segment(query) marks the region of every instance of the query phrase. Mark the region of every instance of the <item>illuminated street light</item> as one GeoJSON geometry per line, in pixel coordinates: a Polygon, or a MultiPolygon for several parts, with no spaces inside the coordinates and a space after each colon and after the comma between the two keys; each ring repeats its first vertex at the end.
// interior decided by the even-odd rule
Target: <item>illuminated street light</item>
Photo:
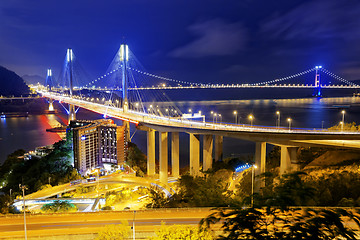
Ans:
{"type": "Polygon", "coordinates": [[[27,233],[26,220],[26,216],[25,201],[25,189],[27,189],[27,187],[25,185],[19,184],[19,188],[22,190],[23,196],[23,204],[24,220],[24,228],[25,240],[27,240],[27,233]]]}
{"type": "Polygon", "coordinates": [[[237,113],[236,109],[233,113],[235,116],[235,124],[237,124],[237,113]]]}
{"type": "Polygon", "coordinates": [[[345,130],[344,129],[344,122],[342,120],[340,123],[341,127],[341,131],[345,130]]]}
{"type": "Polygon", "coordinates": [[[254,192],[254,177],[255,173],[254,175],[255,170],[257,167],[258,166],[254,165],[252,167],[252,188],[251,203],[251,207],[253,207],[253,206],[254,198],[253,200],[254,192]]]}
{"type": "MultiPolygon", "coordinates": [[[[344,126],[345,123],[345,112],[346,114],[345,110],[343,110],[341,111],[342,115],[342,120],[344,126]]],[[[343,130],[343,129],[342,128],[342,130],[343,130]]]]}
{"type": "Polygon", "coordinates": [[[291,129],[291,125],[292,119],[291,118],[287,118],[287,120],[289,124],[289,132],[291,129]]]}
{"type": "Polygon", "coordinates": [[[251,125],[252,128],[253,125],[253,121],[254,117],[251,113],[248,117],[250,121],[251,125]]]}
{"type": "Polygon", "coordinates": [[[191,113],[192,111],[192,109],[188,109],[188,112],[191,113]]]}
{"type": "Polygon", "coordinates": [[[276,111],[277,119],[277,127],[280,128],[280,111],[276,111]]]}

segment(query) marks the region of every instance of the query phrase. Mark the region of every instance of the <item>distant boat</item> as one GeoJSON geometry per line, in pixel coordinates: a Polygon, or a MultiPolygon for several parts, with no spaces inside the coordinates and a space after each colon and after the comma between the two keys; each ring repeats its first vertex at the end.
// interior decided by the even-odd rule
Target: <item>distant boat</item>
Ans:
{"type": "Polygon", "coordinates": [[[60,126],[62,127],[49,128],[51,129],[46,129],[47,132],[66,132],[66,130],[67,126],[60,126]]]}

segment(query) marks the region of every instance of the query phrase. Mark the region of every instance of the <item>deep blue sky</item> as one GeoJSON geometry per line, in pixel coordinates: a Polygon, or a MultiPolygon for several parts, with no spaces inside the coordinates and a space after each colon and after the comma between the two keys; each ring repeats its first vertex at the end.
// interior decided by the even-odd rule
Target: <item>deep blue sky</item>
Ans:
{"type": "Polygon", "coordinates": [[[47,67],[52,67],[55,75],[59,73],[67,48],[71,47],[84,68],[94,78],[105,72],[124,37],[130,47],[147,71],[185,81],[198,82],[232,82],[237,83],[268,80],[298,72],[320,64],[349,80],[360,79],[360,2],[356,0],[290,0],[194,0],[190,1],[184,0],[104,0],[100,1],[84,0],[64,0],[60,1],[44,0],[9,0],[0,2],[0,64],[22,75],[27,74],[36,74],[45,76],[47,67]]]}

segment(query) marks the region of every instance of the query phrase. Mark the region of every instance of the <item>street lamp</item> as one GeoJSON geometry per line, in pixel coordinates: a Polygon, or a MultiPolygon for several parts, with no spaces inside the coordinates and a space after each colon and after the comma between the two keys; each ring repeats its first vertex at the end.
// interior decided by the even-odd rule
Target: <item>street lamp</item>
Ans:
{"type": "Polygon", "coordinates": [[[236,109],[233,113],[235,116],[235,123],[236,125],[238,121],[237,120],[237,113],[236,109]]]}
{"type": "Polygon", "coordinates": [[[219,118],[219,122],[221,125],[222,119],[222,115],[220,114],[218,114],[219,118]]]}
{"type": "Polygon", "coordinates": [[[277,127],[280,128],[280,111],[276,111],[277,119],[277,127]]]}
{"type": "Polygon", "coordinates": [[[251,125],[252,128],[253,125],[253,121],[254,117],[251,113],[248,117],[250,121],[251,125]]]}
{"type": "Polygon", "coordinates": [[[291,123],[292,119],[291,118],[287,118],[287,120],[289,124],[289,132],[291,129],[291,123]]]}
{"type": "Polygon", "coordinates": [[[255,173],[254,175],[255,170],[257,167],[258,166],[254,165],[252,167],[252,188],[251,203],[251,207],[253,207],[253,203],[254,201],[253,197],[254,193],[254,177],[255,173]]]}
{"type": "Polygon", "coordinates": [[[192,109],[188,109],[188,112],[191,113],[192,111],[192,109]]]}
{"type": "Polygon", "coordinates": [[[24,228],[25,240],[27,240],[27,235],[26,220],[26,216],[25,201],[25,189],[27,189],[26,186],[25,186],[21,184],[19,184],[19,188],[22,189],[23,197],[23,204],[24,220],[24,228]]]}
{"type": "Polygon", "coordinates": [[[345,110],[343,110],[341,111],[342,115],[342,123],[343,121],[342,129],[343,131],[343,127],[345,123],[344,119],[345,121],[345,112],[346,114],[345,110]]]}
{"type": "Polygon", "coordinates": [[[135,215],[136,211],[134,210],[133,224],[133,228],[132,226],[133,230],[133,240],[135,240],[135,215]]]}
{"type": "Polygon", "coordinates": [[[341,131],[343,131],[344,127],[344,122],[342,120],[340,123],[341,127],[341,131]]]}

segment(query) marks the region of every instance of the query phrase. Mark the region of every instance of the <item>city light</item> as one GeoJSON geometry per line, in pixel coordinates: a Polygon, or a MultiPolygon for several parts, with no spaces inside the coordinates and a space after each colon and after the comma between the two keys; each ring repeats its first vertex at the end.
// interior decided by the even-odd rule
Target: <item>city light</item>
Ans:
{"type": "Polygon", "coordinates": [[[291,129],[291,125],[292,119],[291,118],[287,118],[287,120],[289,124],[289,132],[291,129]]]}
{"type": "Polygon", "coordinates": [[[251,128],[253,125],[253,121],[254,117],[251,113],[248,117],[248,119],[250,120],[251,128]]]}
{"type": "Polygon", "coordinates": [[[280,127],[280,111],[276,111],[277,119],[277,124],[276,124],[279,129],[280,127]]]}

